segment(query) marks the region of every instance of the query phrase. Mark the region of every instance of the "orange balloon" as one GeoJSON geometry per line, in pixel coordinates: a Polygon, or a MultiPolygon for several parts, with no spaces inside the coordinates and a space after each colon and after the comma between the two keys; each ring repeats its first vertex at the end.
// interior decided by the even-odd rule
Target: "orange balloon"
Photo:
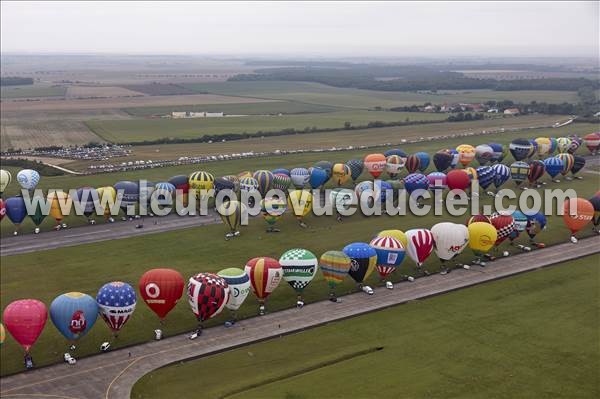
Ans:
{"type": "Polygon", "coordinates": [[[571,200],[565,201],[564,206],[563,221],[564,219],[565,224],[570,230],[572,234],[574,234],[590,223],[593,218],[594,212],[594,208],[591,202],[582,198],[576,198],[576,209],[573,215],[570,212],[571,200]]]}
{"type": "Polygon", "coordinates": [[[370,154],[365,157],[364,161],[364,165],[368,172],[375,178],[379,177],[385,169],[387,161],[385,155],[378,153],[370,154]]]}

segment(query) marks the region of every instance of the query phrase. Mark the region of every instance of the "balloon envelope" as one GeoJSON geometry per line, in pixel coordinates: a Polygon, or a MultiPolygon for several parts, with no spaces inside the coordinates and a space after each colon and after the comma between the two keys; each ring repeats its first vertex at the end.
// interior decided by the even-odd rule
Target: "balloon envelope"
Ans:
{"type": "Polygon", "coordinates": [[[434,249],[438,257],[443,261],[451,260],[452,259],[460,254],[468,244],[469,240],[469,234],[467,226],[460,224],[445,222],[444,222],[433,225],[431,231],[434,241],[434,249]]]}
{"type": "Polygon", "coordinates": [[[281,256],[279,260],[283,273],[283,278],[296,292],[302,292],[307,285],[312,281],[316,274],[318,267],[318,261],[315,255],[311,252],[305,249],[300,248],[296,248],[287,251],[281,256]]]}
{"type": "Polygon", "coordinates": [[[497,239],[497,233],[496,229],[492,224],[484,222],[475,222],[468,225],[469,237],[469,246],[474,253],[479,256],[489,251],[494,245],[497,239]]]}
{"type": "Polygon", "coordinates": [[[267,257],[257,257],[248,261],[245,267],[245,270],[249,277],[252,289],[259,300],[264,300],[277,288],[283,276],[283,271],[281,266],[277,260],[267,257]]]}
{"type": "Polygon", "coordinates": [[[237,268],[228,268],[221,271],[217,274],[226,281],[230,291],[229,298],[225,306],[229,309],[235,311],[243,304],[251,289],[249,276],[244,270],[237,268]]]}
{"type": "Polygon", "coordinates": [[[138,284],[140,295],[148,307],[162,320],[166,317],[169,312],[174,308],[181,297],[182,296],[185,282],[180,273],[175,270],[167,268],[157,268],[146,271],[141,277],[138,284]]]}
{"type": "Polygon", "coordinates": [[[325,280],[332,289],[343,281],[344,277],[347,276],[351,266],[351,260],[344,252],[338,251],[326,251],[320,258],[319,264],[325,280]]]}
{"type": "Polygon", "coordinates": [[[343,252],[351,259],[351,266],[348,274],[358,283],[361,283],[368,278],[375,268],[377,260],[377,252],[366,243],[357,242],[348,245],[343,248],[343,252]]]}
{"type": "Polygon", "coordinates": [[[48,315],[46,307],[42,302],[34,299],[24,299],[12,302],[4,309],[3,316],[3,323],[6,329],[21,346],[28,352],[37,340],[44,328],[48,315]]]}
{"type": "Polygon", "coordinates": [[[189,278],[187,289],[188,302],[192,310],[198,321],[202,322],[211,318],[217,315],[221,312],[228,300],[230,293],[229,287],[224,279],[213,273],[200,273],[189,278]]]}
{"type": "Polygon", "coordinates": [[[98,315],[98,306],[95,300],[89,295],[78,292],[70,292],[61,295],[54,299],[50,306],[49,312],[51,320],[60,333],[68,340],[73,341],[82,337],[89,332],[95,323],[98,315]]]}
{"type": "Polygon", "coordinates": [[[105,284],[100,289],[96,297],[96,301],[99,307],[99,312],[107,325],[115,334],[123,327],[132,315],[135,310],[136,304],[136,293],[132,286],[124,282],[116,281],[105,284]]]}
{"type": "Polygon", "coordinates": [[[408,243],[407,252],[410,258],[419,266],[427,259],[433,250],[434,240],[431,231],[427,229],[419,228],[421,229],[412,229],[405,232],[408,243]]]}
{"type": "Polygon", "coordinates": [[[563,219],[565,224],[572,234],[576,233],[592,221],[594,214],[594,208],[591,202],[582,198],[576,198],[573,200],[566,200],[563,207],[563,219]]]}
{"type": "Polygon", "coordinates": [[[7,199],[4,203],[6,215],[11,222],[17,226],[21,224],[25,218],[27,214],[26,206],[23,197],[17,196],[19,197],[11,197],[7,199]]]}

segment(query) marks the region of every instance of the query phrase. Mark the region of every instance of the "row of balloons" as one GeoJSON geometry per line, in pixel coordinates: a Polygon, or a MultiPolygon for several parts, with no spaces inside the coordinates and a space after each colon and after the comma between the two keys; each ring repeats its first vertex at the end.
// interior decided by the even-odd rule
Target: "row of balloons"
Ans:
{"type": "MultiPolygon", "coordinates": [[[[295,290],[300,301],[303,292],[316,275],[319,268],[330,289],[330,296],[335,299],[335,289],[348,274],[360,287],[375,269],[383,281],[388,279],[408,255],[419,269],[434,251],[444,266],[468,246],[479,259],[509,238],[512,245],[522,232],[527,232],[532,244],[537,234],[545,228],[548,219],[541,213],[525,214],[518,210],[511,214],[477,215],[470,217],[464,225],[450,222],[437,223],[431,229],[419,228],[406,231],[396,230],[382,230],[369,242],[355,242],[344,247],[342,251],[327,251],[318,259],[311,251],[301,248],[289,249],[278,259],[259,257],[248,260],[244,269],[228,268],[216,273],[199,273],[189,278],[186,291],[189,305],[200,324],[217,315],[226,307],[235,314],[252,290],[257,298],[262,312],[267,298],[278,286],[283,278],[295,290]]],[[[99,314],[116,337],[133,314],[137,303],[137,291],[128,283],[116,281],[102,285],[95,298],[80,292],[71,292],[60,295],[52,301],[49,311],[51,320],[60,333],[72,344],[91,330],[99,314]]],[[[172,269],[161,268],[150,270],[143,274],[138,283],[139,295],[162,322],[183,295],[185,282],[180,273],[172,269]]],[[[45,304],[35,299],[22,299],[10,303],[3,312],[4,326],[28,354],[43,329],[48,315],[45,304]]],[[[576,198],[577,215],[564,214],[565,222],[574,234],[593,219],[596,226],[600,218],[600,191],[593,197],[594,205],[584,199],[576,198]]],[[[0,324],[2,331],[2,342],[4,342],[4,327],[0,324]]],[[[571,202],[564,202],[565,211],[571,202]]]]}

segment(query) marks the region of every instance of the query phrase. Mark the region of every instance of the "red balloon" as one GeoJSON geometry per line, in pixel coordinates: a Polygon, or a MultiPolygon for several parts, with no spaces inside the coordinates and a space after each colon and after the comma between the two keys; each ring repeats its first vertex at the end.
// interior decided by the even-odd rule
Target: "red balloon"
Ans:
{"type": "Polygon", "coordinates": [[[514,229],[514,219],[511,215],[493,214],[490,219],[491,224],[496,228],[497,232],[497,239],[495,245],[497,246],[510,236],[514,229]]]}
{"type": "Polygon", "coordinates": [[[166,317],[169,312],[175,307],[178,301],[182,296],[185,283],[180,273],[175,270],[166,268],[157,268],[145,272],[140,279],[139,284],[139,288],[140,294],[144,301],[157,316],[162,320],[166,317]]]}
{"type": "Polygon", "coordinates": [[[410,173],[415,173],[420,167],[421,162],[419,157],[417,155],[413,154],[409,156],[408,157],[405,164],[406,170],[410,173]]]}
{"type": "Polygon", "coordinates": [[[594,214],[594,208],[591,202],[582,198],[576,198],[575,210],[574,214],[571,214],[570,209],[570,200],[565,201],[563,212],[563,219],[567,227],[568,227],[572,234],[574,234],[580,230],[585,226],[592,221],[594,214]]]}
{"type": "Polygon", "coordinates": [[[455,169],[447,172],[447,185],[450,190],[456,189],[459,190],[465,190],[470,186],[471,180],[468,174],[464,170],[460,169],[455,169]]]}
{"type": "Polygon", "coordinates": [[[202,322],[211,318],[219,314],[222,310],[229,299],[230,291],[228,284],[222,277],[211,273],[200,273],[189,278],[187,291],[188,297],[188,301],[192,310],[198,321],[202,322]]]}
{"type": "Polygon", "coordinates": [[[5,327],[18,343],[28,352],[39,337],[46,323],[48,314],[46,306],[40,301],[33,299],[24,299],[11,302],[5,309],[3,315],[3,322],[5,327]]]}
{"type": "Polygon", "coordinates": [[[3,199],[0,198],[0,221],[2,220],[6,213],[5,205],[3,199]]]}

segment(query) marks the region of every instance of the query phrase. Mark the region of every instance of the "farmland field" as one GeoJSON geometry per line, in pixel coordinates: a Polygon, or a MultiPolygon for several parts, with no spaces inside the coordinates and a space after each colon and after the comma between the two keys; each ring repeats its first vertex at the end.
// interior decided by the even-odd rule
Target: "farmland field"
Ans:
{"type": "Polygon", "coordinates": [[[511,91],[507,92],[488,90],[448,91],[437,94],[426,94],[411,92],[390,92],[354,89],[332,87],[316,83],[302,82],[263,81],[259,82],[232,82],[210,83],[186,84],[185,86],[195,90],[217,94],[246,96],[286,100],[290,100],[350,108],[371,108],[379,106],[387,108],[417,104],[423,104],[427,102],[438,104],[468,102],[483,102],[491,100],[512,100],[518,102],[528,102],[532,101],[556,103],[569,102],[577,102],[577,93],[565,91],[511,91]]]}
{"type": "Polygon", "coordinates": [[[104,141],[90,131],[84,123],[74,120],[28,121],[24,120],[18,123],[2,123],[0,126],[1,131],[0,135],[2,142],[2,150],[12,149],[24,149],[54,145],[79,145],[86,144],[92,141],[99,142],[104,141]]]}
{"type": "Polygon", "coordinates": [[[523,397],[548,398],[597,398],[600,394],[597,371],[600,367],[600,351],[598,340],[600,275],[596,255],[554,266],[550,268],[387,309],[289,336],[166,367],[144,376],[134,387],[131,398],[184,397],[200,385],[203,397],[236,398],[365,398],[369,397],[392,398],[404,397],[417,398],[468,397],[506,398],[523,397]],[[384,348],[344,362],[344,357],[376,347],[384,348]]]}
{"type": "Polygon", "coordinates": [[[194,90],[175,84],[153,83],[155,84],[141,84],[123,85],[122,87],[125,89],[143,93],[147,95],[186,95],[195,94],[194,90]]]}
{"type": "Polygon", "coordinates": [[[53,97],[63,97],[66,91],[66,87],[62,86],[33,85],[32,85],[27,85],[23,86],[2,86],[0,89],[0,97],[3,100],[7,99],[53,97]]]}
{"type": "Polygon", "coordinates": [[[249,133],[278,131],[293,128],[299,130],[309,130],[314,127],[318,129],[329,128],[343,128],[346,121],[356,126],[366,125],[370,122],[378,121],[387,122],[401,122],[407,119],[414,121],[435,120],[444,120],[448,116],[443,114],[413,113],[366,111],[342,111],[326,113],[273,116],[257,116],[206,118],[174,119],[145,119],[110,121],[106,120],[86,122],[89,128],[108,142],[134,142],[166,138],[189,138],[200,137],[206,134],[215,135],[234,133],[249,133]]]}
{"type": "Polygon", "coordinates": [[[72,85],[67,87],[66,97],[67,99],[90,98],[122,97],[133,97],[144,96],[145,94],[141,92],[131,90],[126,88],[114,86],[88,86],[72,85]]]}

